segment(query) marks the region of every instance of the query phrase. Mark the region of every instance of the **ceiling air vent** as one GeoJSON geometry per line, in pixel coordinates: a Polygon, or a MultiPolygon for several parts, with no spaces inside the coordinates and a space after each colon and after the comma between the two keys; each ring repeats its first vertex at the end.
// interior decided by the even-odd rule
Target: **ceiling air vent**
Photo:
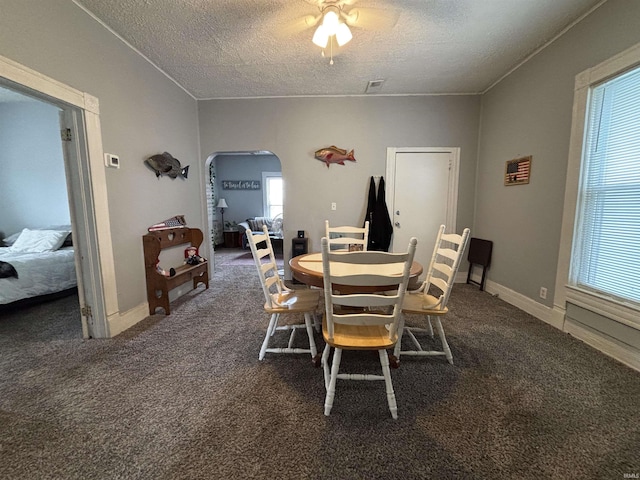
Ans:
{"type": "Polygon", "coordinates": [[[384,80],[371,80],[373,81],[369,81],[365,91],[366,94],[378,93],[381,89],[384,83],[384,80]]]}

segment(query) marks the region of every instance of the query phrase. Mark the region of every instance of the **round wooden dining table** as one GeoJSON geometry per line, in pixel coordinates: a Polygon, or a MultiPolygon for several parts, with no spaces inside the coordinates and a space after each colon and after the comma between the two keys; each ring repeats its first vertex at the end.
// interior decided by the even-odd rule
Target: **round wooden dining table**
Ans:
{"type": "MultiPolygon", "coordinates": [[[[323,288],[322,253],[310,253],[294,257],[289,262],[293,278],[307,285],[323,288]]],[[[408,289],[412,290],[419,287],[418,277],[423,273],[423,266],[418,262],[414,261],[411,266],[408,289]]],[[[393,286],[372,286],[370,287],[358,287],[358,293],[370,293],[390,290],[394,288],[393,286]]],[[[348,287],[338,285],[334,284],[334,289],[346,293],[352,293],[348,287]]],[[[398,270],[398,274],[403,273],[398,270]]]]}

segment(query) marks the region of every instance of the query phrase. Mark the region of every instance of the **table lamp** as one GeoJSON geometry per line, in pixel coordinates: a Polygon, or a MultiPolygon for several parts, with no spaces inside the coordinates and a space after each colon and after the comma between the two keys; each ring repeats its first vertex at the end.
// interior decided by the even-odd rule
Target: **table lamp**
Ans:
{"type": "Polygon", "coordinates": [[[227,208],[228,208],[228,206],[225,199],[224,198],[220,198],[216,206],[216,208],[220,208],[222,220],[222,225],[224,231],[224,209],[227,208]]]}

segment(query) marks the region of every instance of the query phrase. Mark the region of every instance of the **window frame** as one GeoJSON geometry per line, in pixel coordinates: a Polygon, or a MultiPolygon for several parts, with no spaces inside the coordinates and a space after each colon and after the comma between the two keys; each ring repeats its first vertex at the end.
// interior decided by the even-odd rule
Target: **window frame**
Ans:
{"type": "Polygon", "coordinates": [[[569,302],[627,325],[640,329],[640,308],[635,304],[596,293],[576,286],[571,268],[579,189],[585,152],[588,116],[592,89],[606,81],[639,66],[640,66],[640,43],[615,56],[578,74],[575,79],[573,113],[568,162],[560,246],[554,298],[554,315],[561,316],[556,320],[563,322],[566,311],[566,303],[569,302]]]}

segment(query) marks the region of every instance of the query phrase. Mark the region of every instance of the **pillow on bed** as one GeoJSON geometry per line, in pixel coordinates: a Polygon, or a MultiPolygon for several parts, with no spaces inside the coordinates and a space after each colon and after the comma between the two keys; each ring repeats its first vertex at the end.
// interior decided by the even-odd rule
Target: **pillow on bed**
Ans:
{"type": "Polygon", "coordinates": [[[69,233],[68,231],[48,230],[32,230],[25,228],[11,247],[12,251],[16,252],[31,253],[39,253],[53,251],[57,250],[62,245],[69,233]]]}
{"type": "Polygon", "coordinates": [[[17,232],[3,239],[4,244],[7,246],[11,246],[17,239],[20,236],[21,232],[17,232]]]}

